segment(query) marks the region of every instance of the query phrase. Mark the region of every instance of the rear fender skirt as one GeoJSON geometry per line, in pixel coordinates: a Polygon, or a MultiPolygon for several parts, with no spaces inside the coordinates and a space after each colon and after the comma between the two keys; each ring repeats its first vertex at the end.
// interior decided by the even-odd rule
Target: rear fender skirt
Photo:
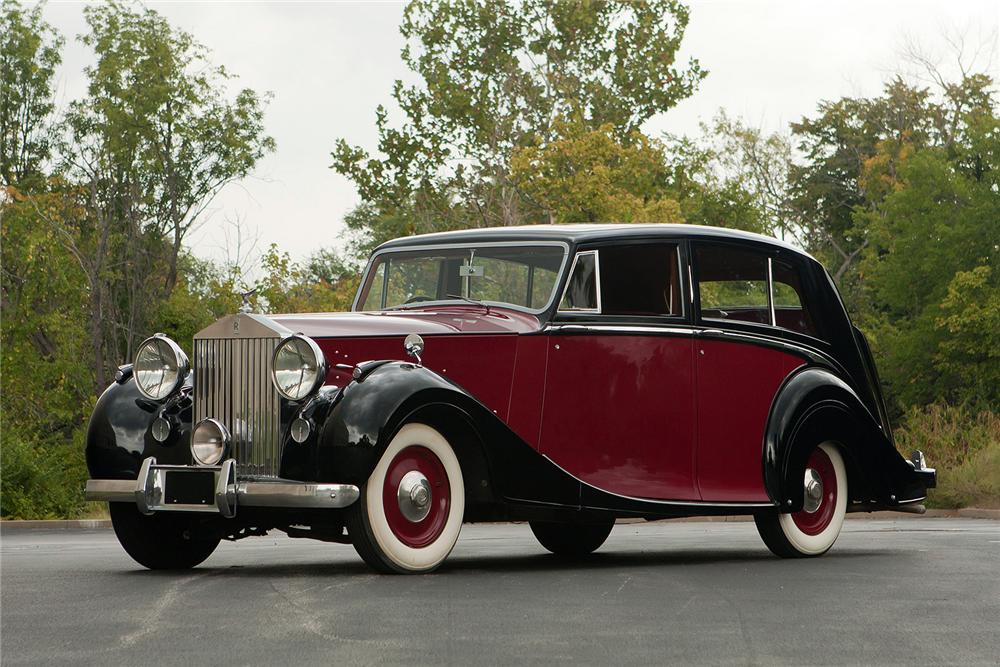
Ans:
{"type": "Polygon", "coordinates": [[[765,485],[770,498],[785,511],[799,511],[803,502],[803,477],[806,461],[812,448],[824,441],[834,441],[841,447],[848,469],[850,501],[890,503],[923,496],[926,492],[912,468],[895,449],[875,418],[850,386],[827,369],[807,367],[792,374],[781,387],[772,405],[765,433],[762,465],[765,485]]]}

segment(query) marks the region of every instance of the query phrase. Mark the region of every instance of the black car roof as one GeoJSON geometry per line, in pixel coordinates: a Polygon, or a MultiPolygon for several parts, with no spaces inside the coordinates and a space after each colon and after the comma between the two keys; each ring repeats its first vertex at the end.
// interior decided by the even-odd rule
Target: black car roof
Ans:
{"type": "Polygon", "coordinates": [[[560,225],[533,225],[468,229],[403,237],[386,242],[379,246],[376,251],[395,249],[414,248],[427,245],[517,241],[560,241],[572,244],[621,240],[636,238],[686,238],[740,240],[766,244],[788,250],[807,257],[808,253],[776,238],[739,230],[717,227],[682,224],[564,224],[560,225]]]}

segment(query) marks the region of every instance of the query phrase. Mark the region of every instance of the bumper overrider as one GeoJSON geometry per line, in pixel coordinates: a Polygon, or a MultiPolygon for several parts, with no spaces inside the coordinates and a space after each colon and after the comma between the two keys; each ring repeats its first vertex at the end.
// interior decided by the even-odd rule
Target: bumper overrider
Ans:
{"type": "Polygon", "coordinates": [[[360,492],[356,485],[301,482],[279,479],[272,481],[235,481],[236,460],[230,458],[215,466],[158,465],[153,456],[143,460],[137,479],[133,480],[105,479],[89,479],[86,486],[86,500],[134,503],[141,513],[150,514],[159,511],[175,511],[216,513],[226,517],[235,517],[238,506],[301,509],[332,509],[348,507],[359,498],[360,492]]]}

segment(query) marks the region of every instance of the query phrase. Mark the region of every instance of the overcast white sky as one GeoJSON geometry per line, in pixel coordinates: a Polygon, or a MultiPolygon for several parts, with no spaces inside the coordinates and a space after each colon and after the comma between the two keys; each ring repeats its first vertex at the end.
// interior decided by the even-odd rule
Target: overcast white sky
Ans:
{"type": "MultiPolygon", "coordinates": [[[[238,84],[275,94],[266,116],[267,131],[277,140],[277,152],[260,163],[254,176],[229,187],[215,200],[208,219],[188,242],[198,256],[223,258],[227,248],[227,221],[240,220],[257,237],[259,250],[274,241],[300,259],[321,246],[341,245],[343,215],[359,202],[352,184],[329,169],[332,146],[338,136],[370,149],[375,145],[374,110],[379,103],[389,104],[392,81],[410,78],[399,57],[402,42],[398,28],[404,4],[367,2],[146,2],[211,49],[214,61],[240,76],[238,84]]],[[[972,43],[996,36],[1000,18],[999,0],[839,0],[832,2],[797,0],[690,0],[691,20],[683,43],[683,61],[693,54],[710,73],[694,96],[648,123],[648,131],[697,134],[699,120],[708,120],[720,107],[766,129],[778,129],[814,111],[819,100],[877,93],[885,80],[904,67],[898,54],[907,37],[934,49],[943,47],[942,31],[964,31],[972,43]]],[[[46,19],[68,38],[57,89],[61,105],[81,95],[86,89],[82,69],[93,57],[74,37],[85,30],[81,2],[51,2],[45,8],[46,19]]]]}

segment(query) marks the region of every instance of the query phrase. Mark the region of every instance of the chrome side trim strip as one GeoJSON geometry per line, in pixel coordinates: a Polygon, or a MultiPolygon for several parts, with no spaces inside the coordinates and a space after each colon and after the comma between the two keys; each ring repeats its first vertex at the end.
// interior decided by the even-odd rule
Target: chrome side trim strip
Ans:
{"type": "Polygon", "coordinates": [[[702,331],[696,328],[667,327],[632,325],[594,325],[572,324],[565,324],[561,325],[548,325],[542,329],[542,333],[575,332],[631,333],[642,334],[658,333],[684,335],[696,335],[702,331]]]}

